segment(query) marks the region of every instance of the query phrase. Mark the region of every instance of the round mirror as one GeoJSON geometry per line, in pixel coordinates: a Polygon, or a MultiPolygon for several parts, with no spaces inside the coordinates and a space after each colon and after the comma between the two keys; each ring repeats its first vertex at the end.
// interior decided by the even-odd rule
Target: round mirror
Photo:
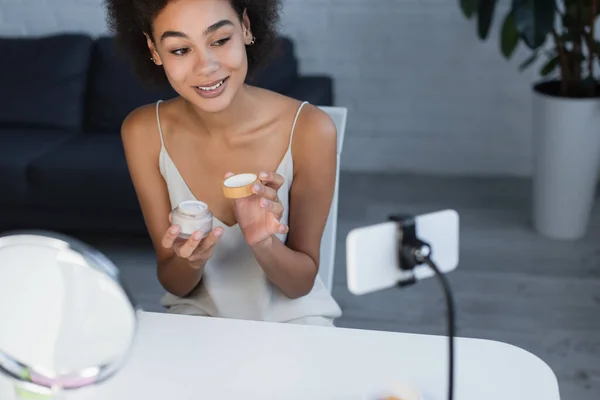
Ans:
{"type": "Polygon", "coordinates": [[[104,381],[117,371],[124,361],[133,343],[137,326],[137,307],[121,281],[117,267],[99,252],[79,241],[67,236],[45,232],[20,232],[0,236],[0,372],[17,382],[17,394],[26,392],[51,396],[62,391],[90,385],[104,381]]]}

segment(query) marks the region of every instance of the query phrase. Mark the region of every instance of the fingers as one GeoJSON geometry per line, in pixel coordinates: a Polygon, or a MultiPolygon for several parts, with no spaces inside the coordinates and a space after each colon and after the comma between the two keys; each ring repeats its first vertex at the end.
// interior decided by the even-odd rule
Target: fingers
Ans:
{"type": "Polygon", "coordinates": [[[202,232],[196,231],[182,244],[180,246],[176,246],[176,252],[179,257],[184,258],[190,258],[190,257],[196,249],[202,239],[202,232]]]}
{"type": "Polygon", "coordinates": [[[271,232],[275,233],[284,234],[288,232],[289,230],[289,226],[280,222],[277,218],[273,217],[274,223],[274,230],[271,232]]]}
{"type": "Polygon", "coordinates": [[[207,236],[203,238],[201,232],[197,231],[186,241],[181,245],[176,247],[176,252],[179,257],[190,259],[192,261],[200,260],[201,259],[208,260],[212,254],[212,249],[215,243],[217,243],[223,233],[223,228],[217,227],[207,236]]]}
{"type": "Polygon", "coordinates": [[[223,234],[223,228],[217,227],[203,240],[194,253],[189,259],[196,260],[200,259],[207,260],[212,256],[215,244],[219,241],[223,234]]]}
{"type": "Polygon", "coordinates": [[[167,231],[164,235],[162,239],[162,243],[163,247],[168,248],[174,247],[173,246],[173,245],[178,236],[179,232],[179,226],[177,225],[172,225],[167,231]]]}
{"type": "Polygon", "coordinates": [[[180,257],[185,258],[190,258],[200,243],[204,238],[202,231],[195,231],[178,249],[177,253],[180,257]]]}
{"type": "Polygon", "coordinates": [[[264,198],[260,198],[260,206],[265,209],[271,212],[272,216],[273,222],[270,226],[269,230],[273,233],[285,234],[289,232],[289,226],[280,222],[284,209],[283,205],[279,202],[273,202],[264,198]]]}
{"type": "Polygon", "coordinates": [[[272,201],[265,198],[261,198],[260,201],[260,206],[264,209],[270,212],[278,219],[283,215],[284,209],[283,205],[279,202],[272,201]]]}
{"type": "Polygon", "coordinates": [[[288,226],[284,224],[279,224],[278,232],[281,234],[284,234],[289,232],[289,226],[288,226]]]}
{"type": "Polygon", "coordinates": [[[234,175],[234,173],[232,172],[228,172],[224,175],[224,179],[226,179],[234,175]]]}
{"type": "Polygon", "coordinates": [[[259,196],[267,199],[273,201],[278,202],[279,200],[278,199],[277,190],[259,183],[258,183],[254,185],[253,185],[252,189],[253,193],[257,194],[259,196]]]}
{"type": "Polygon", "coordinates": [[[284,177],[279,174],[272,172],[261,172],[259,175],[260,180],[267,186],[272,188],[276,191],[282,186],[284,182],[284,177]]]}

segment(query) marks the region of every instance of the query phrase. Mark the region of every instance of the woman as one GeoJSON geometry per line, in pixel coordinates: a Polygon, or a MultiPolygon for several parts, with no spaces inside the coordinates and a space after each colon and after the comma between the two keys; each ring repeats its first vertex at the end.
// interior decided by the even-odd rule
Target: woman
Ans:
{"type": "Polygon", "coordinates": [[[264,60],[276,37],[279,0],[107,0],[109,25],[132,59],[137,71],[150,81],[166,80],[180,96],[137,108],[125,120],[122,127],[122,138],[129,170],[156,253],[158,279],[167,292],[161,303],[173,313],[332,326],[341,311],[317,275],[320,243],[333,195],[336,164],[336,128],[328,115],[314,106],[245,83],[247,76],[264,60]],[[198,240],[194,235],[186,241],[177,238],[179,227],[170,223],[170,211],[182,201],[195,199],[206,202],[214,215],[214,228],[208,237],[198,240]],[[261,183],[254,187],[255,196],[231,202],[222,195],[222,181],[229,175],[242,172],[260,172],[261,183]]]}

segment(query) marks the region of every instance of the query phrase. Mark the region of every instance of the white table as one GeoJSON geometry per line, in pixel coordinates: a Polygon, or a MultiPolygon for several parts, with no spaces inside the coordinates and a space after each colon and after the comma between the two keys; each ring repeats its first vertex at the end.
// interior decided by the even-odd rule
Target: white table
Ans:
{"type": "MultiPolygon", "coordinates": [[[[435,336],[243,321],[152,313],[144,313],[141,318],[138,339],[127,364],[115,377],[101,385],[84,389],[68,399],[103,400],[161,400],[242,399],[363,400],[365,395],[400,380],[408,381],[420,388],[426,400],[445,400],[447,396],[447,337],[435,336]]],[[[549,367],[537,357],[517,347],[488,340],[456,338],[455,400],[531,400],[535,399],[556,400],[560,398],[556,377],[549,367]]]]}

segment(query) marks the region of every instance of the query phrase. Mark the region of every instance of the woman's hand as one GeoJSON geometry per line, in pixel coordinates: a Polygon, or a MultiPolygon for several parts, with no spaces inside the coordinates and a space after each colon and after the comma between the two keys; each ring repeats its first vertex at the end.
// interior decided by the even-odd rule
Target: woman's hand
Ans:
{"type": "MultiPolygon", "coordinates": [[[[180,230],[179,225],[172,225],[163,236],[162,245],[166,248],[172,248],[177,256],[184,259],[187,259],[193,268],[200,268],[204,266],[207,260],[209,260],[214,251],[214,247],[221,237],[223,233],[223,228],[219,227],[214,228],[207,237],[202,238],[202,232],[198,231],[194,232],[187,240],[177,236],[180,230]]],[[[168,218],[171,222],[171,213],[168,218]]]]}
{"type": "MultiPolygon", "coordinates": [[[[254,195],[244,198],[238,199],[234,199],[234,210],[236,219],[245,239],[250,246],[258,246],[270,244],[274,234],[282,234],[287,233],[289,229],[287,225],[279,223],[284,211],[283,205],[279,200],[277,192],[282,185],[284,181],[283,177],[276,173],[261,172],[259,176],[260,183],[256,183],[252,189],[254,195]]],[[[225,180],[234,174],[230,172],[225,175],[225,180]]]]}

